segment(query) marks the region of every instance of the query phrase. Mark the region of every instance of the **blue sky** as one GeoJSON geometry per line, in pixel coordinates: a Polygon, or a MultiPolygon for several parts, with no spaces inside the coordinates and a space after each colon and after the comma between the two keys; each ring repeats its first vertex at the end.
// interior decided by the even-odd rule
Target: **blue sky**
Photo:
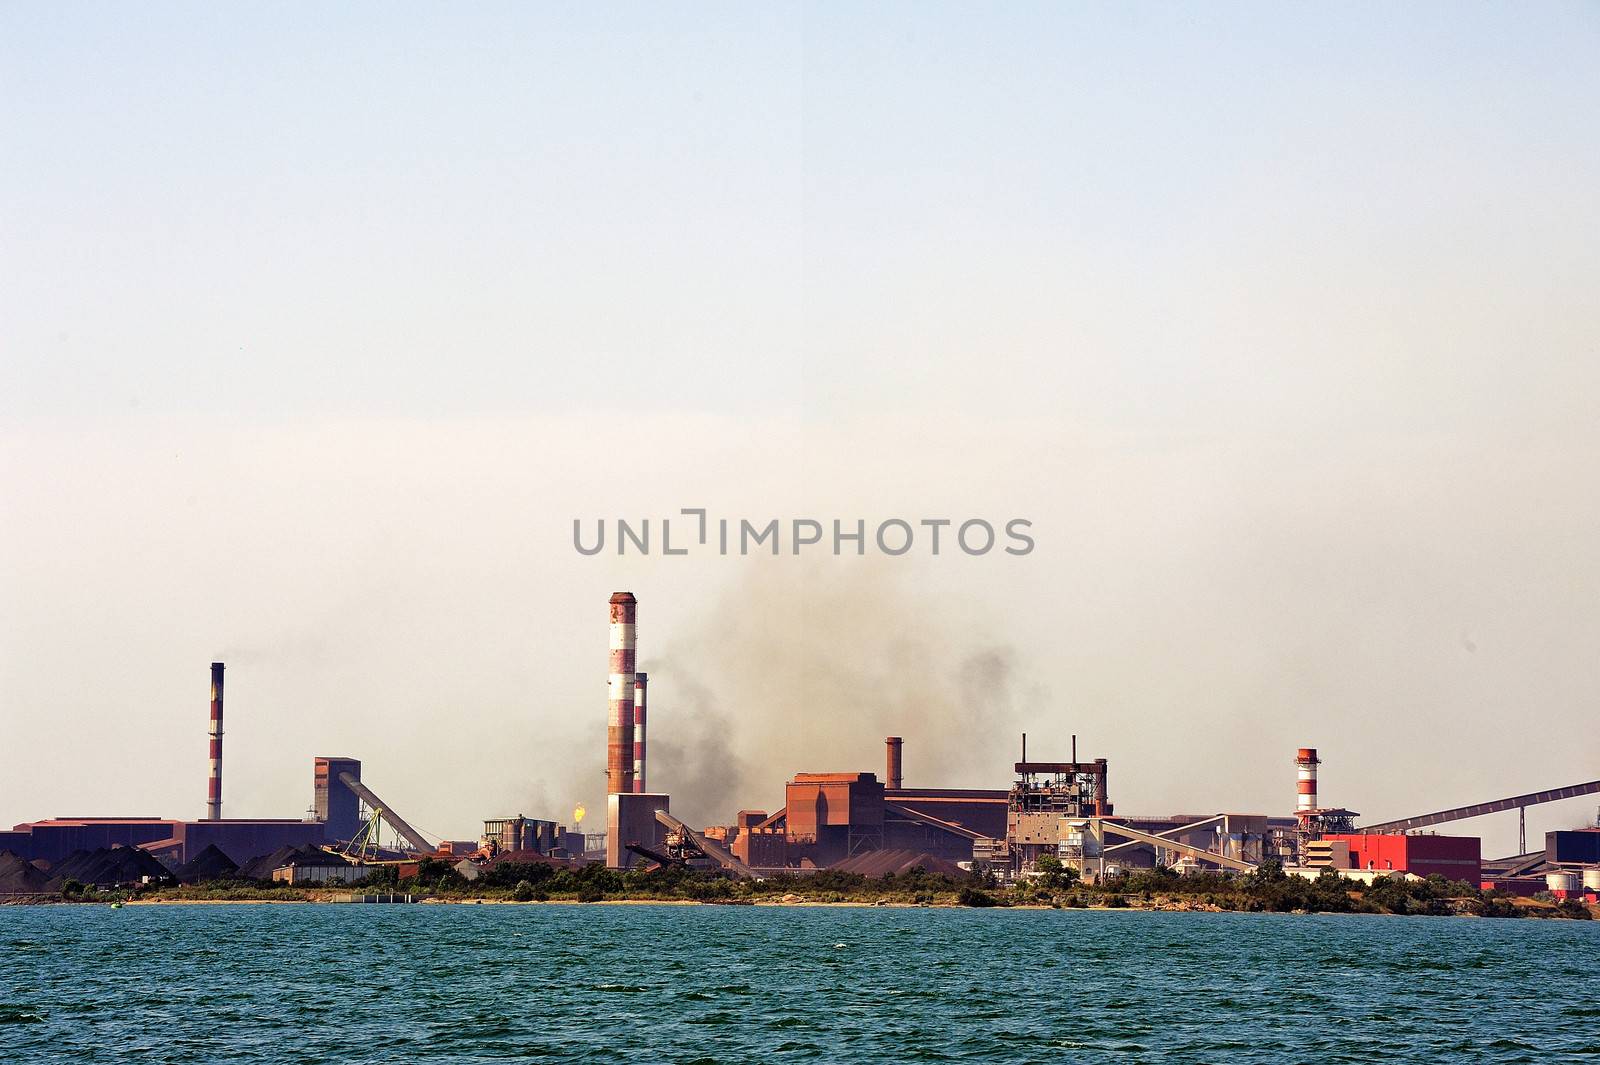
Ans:
{"type": "MultiPolygon", "coordinates": [[[[1006,730],[1046,691],[1060,696],[1030,733],[1078,731],[1115,762],[1134,807],[1270,807],[1288,792],[1290,748],[1317,744],[1369,814],[1385,816],[1594,777],[1596,672],[1600,455],[1600,263],[1599,8],[1594,5],[817,5],[416,7],[5,5],[0,23],[0,592],[26,607],[0,623],[0,727],[15,744],[45,747],[87,730],[92,777],[107,780],[130,743],[165,761],[195,734],[190,690],[212,656],[237,648],[232,698],[272,703],[275,727],[229,750],[243,813],[298,813],[311,746],[359,746],[462,834],[478,817],[596,797],[562,774],[604,719],[588,609],[627,581],[662,649],[722,714],[778,698],[727,660],[751,649],[720,628],[728,597],[790,580],[727,565],[587,564],[566,547],[571,518],[711,506],[752,515],[1027,514],[1041,527],[1040,549],[1019,567],[993,560],[869,575],[884,614],[808,580],[783,593],[886,632],[912,604],[953,662],[1001,649],[1014,665],[1006,730]],[[482,757],[453,700],[466,694],[500,746],[484,778],[550,780],[479,800],[427,782],[426,750],[482,757]],[[1211,756],[1245,760],[1237,789],[1197,795],[1174,784],[1173,765],[1211,756]],[[1540,713],[1549,731],[1483,740],[1512,714],[1540,713]],[[1060,606],[1047,624],[1015,606],[1042,589],[1060,606]],[[63,685],[74,663],[110,657],[115,666],[63,685]]],[[[770,764],[788,751],[756,721],[731,741],[753,770],[723,817],[796,769],[876,764],[875,717],[860,737],[788,737],[815,765],[770,764]]],[[[42,768],[0,783],[0,818],[120,802],[125,787],[62,782],[42,768]]],[[[795,678],[838,660],[859,686],[815,695],[846,714],[888,684],[868,651],[779,639],[795,678]]],[[[201,793],[179,769],[134,804],[179,813],[201,793]]],[[[670,669],[657,679],[660,729],[672,716],[670,669]]]]}

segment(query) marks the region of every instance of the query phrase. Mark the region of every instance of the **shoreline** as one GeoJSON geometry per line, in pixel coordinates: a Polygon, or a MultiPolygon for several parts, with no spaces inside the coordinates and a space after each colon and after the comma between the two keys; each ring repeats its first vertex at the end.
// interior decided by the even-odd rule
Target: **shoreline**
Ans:
{"type": "Polygon", "coordinates": [[[515,865],[497,869],[484,883],[469,882],[451,872],[425,867],[404,880],[383,869],[356,882],[284,884],[245,879],[215,879],[183,884],[164,882],[96,889],[71,882],[61,893],[19,892],[0,904],[111,906],[281,904],[344,905],[563,905],[664,906],[719,905],[810,908],[1001,909],[1219,913],[1356,913],[1410,916],[1472,916],[1495,919],[1598,919],[1600,906],[1551,895],[1513,896],[1465,881],[1388,877],[1361,882],[1325,873],[1311,881],[1268,866],[1248,876],[1213,873],[1185,875],[1160,867],[1124,875],[1103,883],[1082,883],[1074,876],[1052,871],[1004,884],[991,876],[954,877],[923,872],[878,878],[823,870],[811,876],[776,876],[758,880],[736,880],[695,869],[621,873],[593,865],[577,870],[515,865]]]}
{"type": "MultiPolygon", "coordinates": [[[[317,896],[295,899],[273,898],[149,898],[121,900],[124,907],[317,905],[322,906],[400,905],[465,906],[558,906],[562,907],[631,906],[698,907],[730,906],[771,909],[843,909],[1060,911],[1094,913],[1186,913],[1203,914],[1232,913],[1301,916],[1327,914],[1338,916],[1432,916],[1473,918],[1481,920],[1529,919],[1536,920],[1570,920],[1553,905],[1529,900],[1516,908],[1525,911],[1513,917],[1490,917],[1479,913],[1413,914],[1295,910],[1244,910],[1174,899],[1141,900],[1119,905],[1062,906],[1036,902],[974,907],[954,901],[916,902],[896,900],[871,901],[786,898],[732,902],[709,900],[659,898],[608,898],[590,901],[571,899],[516,900],[505,898],[417,898],[408,903],[363,903],[337,897],[346,893],[329,892],[317,896]]],[[[19,906],[71,906],[112,907],[112,902],[39,901],[4,904],[19,906]]],[[[1587,907],[1592,918],[1600,918],[1600,906],[1587,907]]]]}

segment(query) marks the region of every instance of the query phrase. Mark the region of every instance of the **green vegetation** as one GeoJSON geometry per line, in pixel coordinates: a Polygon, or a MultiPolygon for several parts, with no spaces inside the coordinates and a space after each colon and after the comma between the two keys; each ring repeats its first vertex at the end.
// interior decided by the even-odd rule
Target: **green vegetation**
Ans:
{"type": "Polygon", "coordinates": [[[962,887],[958,893],[957,900],[960,905],[974,907],[991,907],[999,905],[999,900],[994,896],[976,886],[968,885],[962,887]]]}
{"type": "Polygon", "coordinates": [[[1048,891],[1056,892],[1070,887],[1078,881],[1079,875],[1078,870],[1065,866],[1056,856],[1045,854],[1036,863],[1039,885],[1048,891]]]}
{"type": "Polygon", "coordinates": [[[224,880],[207,882],[200,884],[169,887],[143,893],[137,897],[173,901],[243,901],[300,902],[313,900],[324,893],[304,887],[279,884],[268,885],[257,881],[224,880]]]}
{"type": "MultiPolygon", "coordinates": [[[[1057,908],[1159,909],[1259,912],[1362,913],[1438,916],[1592,918],[1591,909],[1579,902],[1545,902],[1480,891],[1473,885],[1436,876],[1421,881],[1382,876],[1365,885],[1327,869],[1315,880],[1289,875],[1272,862],[1247,875],[1219,872],[1181,874],[1167,867],[1128,871],[1097,884],[1082,883],[1076,871],[1051,860],[1042,861],[1036,875],[1005,886],[989,873],[956,877],[915,871],[878,878],[827,870],[808,875],[779,875],[759,882],[734,880],[712,872],[677,869],[623,872],[593,864],[574,869],[539,863],[502,863],[468,882],[447,861],[423,860],[416,876],[399,880],[395,866],[375,867],[369,877],[349,885],[291,887],[230,880],[139,891],[133,897],[173,901],[315,901],[343,891],[399,892],[437,901],[578,902],[627,901],[678,901],[724,904],[775,902],[967,906],[972,907],[1045,906],[1057,908]]],[[[78,886],[67,885],[64,897],[105,902],[114,896],[78,886]]]]}

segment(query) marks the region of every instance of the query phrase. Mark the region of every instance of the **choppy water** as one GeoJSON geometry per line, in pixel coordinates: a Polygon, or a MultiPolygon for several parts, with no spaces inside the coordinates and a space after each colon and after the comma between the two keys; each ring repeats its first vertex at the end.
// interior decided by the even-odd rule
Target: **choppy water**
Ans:
{"type": "Polygon", "coordinates": [[[891,1061],[1549,1061],[1600,1057],[1600,922],[1118,912],[615,906],[227,906],[0,908],[0,1061],[235,1062],[450,1062],[515,1059],[640,1062],[891,1061]]]}

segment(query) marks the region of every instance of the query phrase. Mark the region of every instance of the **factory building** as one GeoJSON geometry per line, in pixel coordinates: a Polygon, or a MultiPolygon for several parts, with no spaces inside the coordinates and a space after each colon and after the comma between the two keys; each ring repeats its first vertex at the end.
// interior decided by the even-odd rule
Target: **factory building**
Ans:
{"type": "MultiPolygon", "coordinates": [[[[211,662],[207,730],[208,749],[205,815],[200,821],[143,816],[59,817],[16,825],[12,830],[0,833],[0,850],[9,850],[27,859],[58,863],[78,851],[90,851],[118,846],[137,847],[174,866],[191,861],[212,846],[237,865],[283,848],[314,848],[355,838],[364,826],[360,805],[367,799],[377,799],[360,783],[361,763],[353,758],[318,757],[314,760],[313,807],[311,819],[226,819],[222,817],[222,749],[224,701],[224,662],[211,662]]],[[[432,850],[412,831],[413,844],[432,850]]]]}
{"type": "MultiPolygon", "coordinates": [[[[784,809],[771,815],[761,811],[742,811],[736,825],[708,829],[695,844],[700,848],[723,849],[728,860],[761,868],[826,867],[864,853],[893,849],[950,861],[970,861],[975,843],[1004,835],[1006,792],[902,788],[902,738],[888,737],[885,783],[872,773],[800,773],[787,783],[784,809]]],[[[648,675],[637,670],[637,598],[626,591],[613,593],[609,600],[606,865],[625,870],[673,848],[673,840],[685,834],[670,818],[670,797],[647,789],[646,726],[648,675]]]]}
{"type": "Polygon", "coordinates": [[[1006,820],[1003,847],[980,847],[983,864],[1002,874],[1031,875],[1045,855],[1061,860],[1087,877],[1109,876],[1124,870],[1164,865],[1183,871],[1208,867],[1246,872],[1289,849],[1304,825],[1327,813],[1316,805],[1315,752],[1308,749],[1309,765],[1302,761],[1295,818],[1233,812],[1160,816],[1117,814],[1109,797],[1107,759],[1079,760],[1074,736],[1070,759],[1062,762],[1028,760],[1024,735],[1022,760],[1015,764],[1016,779],[1006,797],[1006,820]]]}
{"type": "MultiPolygon", "coordinates": [[[[510,852],[531,852],[549,854],[557,850],[565,850],[569,833],[557,822],[529,818],[519,815],[513,818],[492,819],[484,821],[484,829],[479,841],[479,850],[492,856],[510,852]]],[[[579,846],[581,851],[581,836],[579,846]]]]}
{"type": "MultiPolygon", "coordinates": [[[[1109,797],[1107,760],[1077,761],[1075,743],[1072,762],[1018,762],[1016,784],[1009,790],[888,788],[872,772],[798,773],[786,784],[784,808],[776,812],[741,810],[734,824],[717,831],[737,858],[756,869],[845,867],[858,856],[880,850],[917,854],[948,863],[979,862],[1008,875],[1017,868],[1027,870],[1043,854],[1060,856],[1084,835],[1078,820],[1091,819],[1110,827],[1119,824],[1153,839],[1138,840],[1123,834],[1104,843],[1107,860],[1124,869],[1196,861],[1195,852],[1214,853],[1216,864],[1258,864],[1273,833],[1291,831],[1296,820],[1247,814],[1181,815],[1166,817],[1116,816],[1109,797]]],[[[900,736],[886,739],[885,779],[904,781],[904,741],[900,736]]]]}
{"type": "MultiPolygon", "coordinates": [[[[144,816],[61,817],[19,824],[9,831],[0,832],[0,850],[9,850],[27,859],[58,863],[78,851],[91,851],[120,845],[138,847],[174,866],[192,861],[213,846],[237,865],[284,847],[312,848],[353,838],[362,827],[357,797],[339,773],[359,782],[360,763],[355,759],[316,758],[314,768],[317,819],[214,819],[209,816],[197,821],[144,816]],[[339,819],[331,825],[325,815],[331,811],[339,819]]],[[[207,778],[215,781],[214,767],[207,778]]]]}
{"type": "Polygon", "coordinates": [[[154,817],[61,817],[19,824],[9,831],[0,832],[0,850],[9,850],[26,859],[56,863],[80,850],[89,851],[121,845],[137,847],[175,866],[192,861],[212,845],[237,865],[284,847],[315,848],[359,838],[369,823],[361,817],[361,804],[380,811],[384,819],[418,852],[432,852],[434,847],[379,800],[360,780],[361,762],[350,758],[316,757],[313,768],[313,819],[217,819],[185,820],[154,817]]]}
{"type": "MultiPolygon", "coordinates": [[[[1041,856],[1063,857],[1063,845],[1069,846],[1066,856],[1079,862],[1086,856],[1081,850],[1089,819],[1103,819],[1114,813],[1108,794],[1108,761],[1079,762],[1076,757],[1076,737],[1070,762],[1029,761],[1026,757],[1026,740],[1023,736],[1023,759],[1014,765],[1016,779],[1008,794],[1006,836],[1014,866],[1019,872],[1033,869],[1041,856]]],[[[1099,844],[1094,844],[1092,857],[1098,858],[1099,844]]]]}
{"type": "Polygon", "coordinates": [[[56,863],[77,852],[116,846],[135,846],[175,864],[189,862],[213,844],[237,864],[285,845],[318,847],[326,840],[320,823],[286,819],[185,821],[148,817],[69,817],[19,824],[7,832],[0,832],[0,850],[9,850],[26,859],[56,863]]]}
{"type": "Polygon", "coordinates": [[[864,851],[882,849],[884,845],[884,810],[883,787],[873,773],[800,773],[786,785],[786,834],[792,858],[823,868],[864,851]]]}
{"type": "Polygon", "coordinates": [[[347,841],[353,839],[361,831],[363,823],[360,811],[361,800],[355,790],[342,778],[347,773],[359,782],[361,774],[360,760],[344,757],[319,756],[314,759],[313,814],[316,820],[324,823],[328,840],[347,841]]]}
{"type": "MultiPolygon", "coordinates": [[[[903,738],[897,736],[886,738],[886,782],[884,797],[891,817],[914,818],[926,827],[936,830],[953,829],[959,835],[984,839],[1004,839],[1007,811],[1007,792],[1003,790],[928,788],[905,788],[903,777],[903,738]]],[[[893,832],[899,841],[907,838],[902,832],[893,832]]],[[[956,845],[951,853],[969,849],[956,845]]]]}
{"type": "Polygon", "coordinates": [[[1519,895],[1534,895],[1547,890],[1558,899],[1579,898],[1592,902],[1600,895],[1600,826],[1577,829],[1546,832],[1544,849],[1484,863],[1482,886],[1483,890],[1496,889],[1519,895]]]}
{"type": "Polygon", "coordinates": [[[786,816],[782,809],[751,824],[742,824],[753,811],[741,811],[738,816],[741,824],[729,833],[727,845],[734,855],[753,868],[780,869],[790,865],[788,860],[786,816]]]}
{"type": "Polygon", "coordinates": [[[1600,827],[1587,829],[1551,831],[1546,833],[1545,861],[1552,865],[1563,866],[1591,866],[1600,865],[1600,827]]]}
{"type": "Polygon", "coordinates": [[[1375,833],[1323,834],[1323,844],[1343,843],[1348,849],[1349,868],[1355,870],[1408,872],[1423,877],[1438,874],[1452,880],[1461,880],[1476,884],[1481,880],[1481,842],[1477,837],[1375,833]]]}
{"type": "Polygon", "coordinates": [[[738,824],[729,830],[731,853],[753,868],[830,868],[865,853],[888,850],[920,854],[950,862],[969,861],[982,834],[889,800],[888,793],[874,773],[799,773],[787,783],[785,808],[752,823],[752,811],[741,811],[738,824]]]}
{"type": "MultiPolygon", "coordinates": [[[[1545,849],[1484,863],[1477,838],[1413,834],[1418,828],[1493,812],[1600,792],[1600,780],[1354,829],[1356,813],[1319,803],[1317,749],[1296,750],[1294,816],[1232,813],[1159,816],[1117,815],[1109,798],[1107,759],[1078,760],[1075,736],[1066,762],[1029,761],[1025,742],[1009,790],[907,787],[904,738],[886,737],[882,775],[871,772],[798,772],[785,783],[783,807],[775,811],[741,810],[732,824],[695,832],[671,815],[669,795],[647,790],[647,674],[637,669],[637,599],[628,591],[609,598],[606,833],[588,837],[524,815],[487,820],[474,859],[604,859],[612,868],[720,868],[738,877],[785,869],[952,868],[956,863],[1027,876],[1047,854],[1098,875],[1157,864],[1247,871],[1274,857],[1302,874],[1330,867],[1358,875],[1435,875],[1521,890],[1549,877],[1573,891],[1600,889],[1600,829],[1550,833],[1545,849]]],[[[466,854],[475,844],[434,846],[362,783],[359,759],[326,755],[314,758],[312,807],[306,819],[229,820],[222,817],[224,663],[211,663],[206,801],[202,820],[143,817],[64,817],[25,823],[0,834],[0,848],[43,863],[63,862],[76,853],[132,846],[174,867],[208,856],[242,866],[265,855],[348,843],[378,851],[380,820],[406,841],[401,854],[466,854]]],[[[295,879],[312,876],[320,857],[312,853],[295,879]]]]}
{"type": "MultiPolygon", "coordinates": [[[[984,790],[888,787],[871,772],[803,772],[786,783],[784,808],[776,813],[742,810],[728,832],[731,853],[753,868],[830,868],[865,853],[883,850],[924,855],[947,862],[971,861],[976,845],[1005,836],[1006,792],[984,790]]],[[[890,736],[886,742],[886,780],[903,782],[903,738],[890,736]]]]}
{"type": "Polygon", "coordinates": [[[291,857],[271,872],[271,880],[291,885],[345,883],[352,883],[367,875],[369,869],[349,862],[338,856],[324,852],[311,852],[291,857]]]}
{"type": "MultiPolygon", "coordinates": [[[[485,820],[483,832],[474,848],[467,844],[449,845],[449,856],[467,858],[472,862],[492,864],[550,859],[584,858],[585,839],[581,833],[568,830],[558,822],[529,818],[519,815],[515,817],[485,820]]],[[[446,847],[442,844],[439,854],[445,853],[446,847]]]]}
{"type": "Polygon", "coordinates": [[[1005,835],[1007,804],[1005,790],[955,789],[886,789],[884,793],[885,801],[907,813],[929,821],[955,826],[980,838],[1003,839],[1005,835]]]}
{"type": "Polygon", "coordinates": [[[658,812],[670,812],[670,798],[665,794],[626,792],[608,795],[606,847],[606,863],[609,868],[627,869],[641,863],[641,857],[629,849],[630,845],[643,847],[653,851],[661,849],[666,842],[667,829],[656,816],[658,812]]]}

